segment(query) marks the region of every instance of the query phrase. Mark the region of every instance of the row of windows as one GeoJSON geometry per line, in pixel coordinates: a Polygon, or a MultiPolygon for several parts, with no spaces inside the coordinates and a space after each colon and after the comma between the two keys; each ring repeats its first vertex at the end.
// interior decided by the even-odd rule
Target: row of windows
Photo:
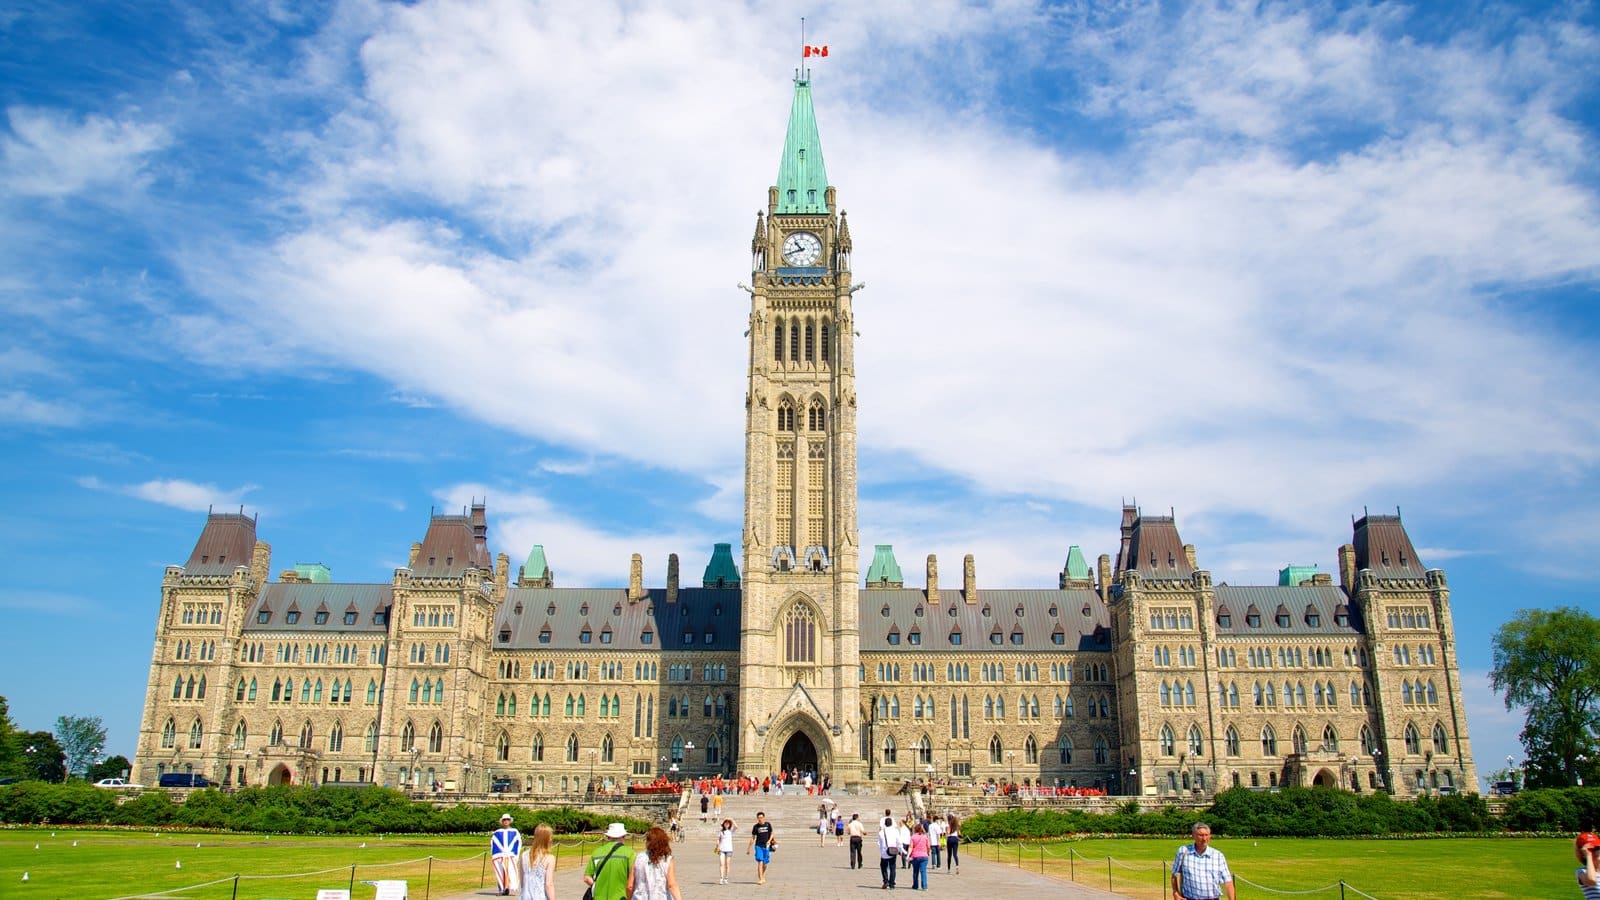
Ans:
{"type": "MultiPolygon", "coordinates": [[[[1048,672],[1050,682],[1073,683],[1072,663],[1051,663],[1042,669],[1038,663],[1018,663],[1009,666],[1005,663],[995,662],[979,664],[979,675],[982,682],[1006,682],[1008,667],[1015,682],[1042,682],[1041,673],[1048,672]]],[[[945,664],[944,681],[960,683],[972,682],[971,664],[950,662],[945,664]]],[[[875,670],[877,683],[894,683],[902,680],[901,663],[877,663],[875,670]]],[[[1106,683],[1110,681],[1108,663],[1089,663],[1083,666],[1082,681],[1106,683]]],[[[910,666],[913,683],[932,683],[936,681],[937,663],[917,663],[910,666]]],[[[864,663],[858,667],[859,678],[867,683],[868,670],[864,663]]]]}
{"type": "MultiPolygon", "coordinates": [[[[1194,630],[1194,618],[1192,609],[1170,607],[1152,608],[1150,614],[1150,629],[1155,630],[1194,630]]],[[[1156,564],[1155,559],[1152,555],[1152,565],[1156,564]]]]}
{"type": "MultiPolygon", "coordinates": [[[[1432,645],[1426,644],[1416,645],[1416,659],[1419,665],[1435,665],[1437,661],[1437,656],[1432,645]]],[[[1393,646],[1394,664],[1408,666],[1413,664],[1413,659],[1411,646],[1398,644],[1393,646]]]]}
{"type": "MultiPolygon", "coordinates": [[[[1302,682],[1284,682],[1282,695],[1284,708],[1308,708],[1313,704],[1319,708],[1337,708],[1339,694],[1334,684],[1330,682],[1314,682],[1312,691],[1308,694],[1302,682]]],[[[1270,682],[1253,682],[1250,692],[1255,708],[1276,708],[1279,704],[1278,684],[1270,682]]],[[[1350,706],[1358,708],[1371,705],[1371,688],[1365,683],[1353,681],[1349,683],[1350,706]]],[[[1240,693],[1236,682],[1218,685],[1219,703],[1224,708],[1238,708],[1240,704],[1240,693]]]]}
{"type": "Polygon", "coordinates": [[[1429,610],[1425,607],[1396,607],[1388,610],[1386,618],[1388,627],[1396,629],[1426,629],[1431,628],[1431,616],[1429,610]]]}
{"type": "Polygon", "coordinates": [[[181,661],[189,661],[194,660],[205,661],[214,660],[216,655],[216,642],[212,640],[200,641],[197,646],[193,641],[181,640],[174,645],[173,652],[173,659],[181,661]]]}
{"type": "MultiPolygon", "coordinates": [[[[715,631],[708,629],[703,632],[695,632],[687,629],[681,633],[681,643],[686,646],[691,646],[701,639],[706,646],[715,643],[715,631]]],[[[578,633],[579,644],[594,644],[596,633],[590,625],[586,624],[578,633]]],[[[598,644],[609,645],[614,644],[615,634],[608,623],[598,633],[598,644]]],[[[544,625],[536,636],[539,644],[552,644],[554,634],[549,625],[544,625]]],[[[654,629],[647,627],[641,631],[639,640],[642,645],[652,645],[654,641],[654,629]]],[[[510,642],[511,634],[509,629],[503,629],[499,635],[500,643],[510,642]]]]}
{"type": "MultiPolygon", "coordinates": [[[[413,608],[412,625],[418,627],[453,627],[456,623],[456,612],[454,606],[419,605],[413,608]]],[[[353,611],[347,614],[347,624],[354,624],[348,618],[354,615],[353,611]]]]}
{"type": "MultiPolygon", "coordinates": [[[[1172,648],[1165,646],[1157,646],[1152,648],[1153,664],[1158,667],[1173,667],[1173,657],[1172,648]]],[[[1177,650],[1177,667],[1196,667],[1197,654],[1192,646],[1179,646],[1177,650]]]]}
{"type": "Polygon", "coordinates": [[[786,322],[784,318],[780,317],[774,320],[773,361],[778,362],[817,362],[820,354],[820,362],[829,362],[831,357],[831,327],[827,318],[821,321],[792,319],[786,322]]]}
{"type": "Polygon", "coordinates": [[[368,644],[364,653],[361,645],[350,643],[339,644],[313,643],[299,644],[280,642],[270,646],[263,642],[255,641],[242,644],[239,650],[240,661],[244,663],[292,663],[354,665],[362,664],[380,665],[386,662],[386,648],[380,643],[368,644]]]}
{"type": "Polygon", "coordinates": [[[186,603],[182,605],[180,617],[182,624],[221,624],[223,617],[223,609],[221,603],[186,603]]]}
{"type": "MultiPolygon", "coordinates": [[[[588,756],[591,762],[615,763],[615,742],[611,734],[607,733],[602,738],[598,746],[590,750],[588,756]]],[[[585,758],[576,733],[569,733],[563,744],[564,762],[577,763],[585,758]]],[[[500,762],[513,762],[513,744],[509,733],[501,731],[496,740],[495,759],[500,762]]],[[[544,762],[546,758],[546,745],[542,732],[535,732],[528,745],[528,762],[544,762]]],[[[691,744],[680,736],[675,736],[669,745],[669,761],[674,764],[683,764],[691,744]]],[[[713,735],[704,745],[705,763],[712,766],[721,765],[723,756],[721,741],[713,735]]],[[[641,771],[648,772],[648,765],[641,771]]]]}
{"type": "Polygon", "coordinates": [[[430,647],[421,643],[412,643],[409,648],[408,662],[415,664],[426,664],[431,663],[437,665],[448,664],[450,660],[451,650],[449,643],[436,643],[430,647]]]}
{"type": "MultiPolygon", "coordinates": [[[[813,432],[822,432],[826,430],[827,413],[821,399],[813,399],[807,408],[805,420],[806,430],[813,432]]],[[[777,405],[777,431],[782,432],[795,432],[799,430],[796,424],[796,410],[789,398],[785,398],[777,405]]],[[[821,458],[818,454],[807,458],[821,458]]],[[[793,445],[789,445],[791,454],[793,445]]]]}
{"type": "MultiPolygon", "coordinates": [[[[1275,757],[1279,755],[1278,739],[1275,728],[1270,723],[1262,727],[1259,743],[1262,757],[1275,757]]],[[[1203,734],[1198,724],[1191,724],[1187,734],[1187,755],[1198,759],[1204,755],[1203,734]]],[[[1166,723],[1159,733],[1158,742],[1161,755],[1172,756],[1177,754],[1176,734],[1171,725],[1166,723]]],[[[1230,725],[1225,731],[1223,743],[1225,755],[1236,758],[1241,755],[1241,739],[1237,727],[1230,725]]],[[[1315,749],[1324,752],[1337,752],[1340,748],[1340,741],[1337,731],[1332,724],[1326,724],[1322,730],[1321,743],[1315,749]]],[[[1414,723],[1408,723],[1404,732],[1404,742],[1407,753],[1413,755],[1422,753],[1421,733],[1414,723]]],[[[1431,748],[1434,753],[1444,754],[1449,752],[1448,734],[1441,723],[1435,723],[1431,738],[1431,748]]],[[[1297,723],[1292,731],[1291,746],[1293,753],[1304,754],[1310,749],[1305,728],[1297,723]]],[[[1369,726],[1362,724],[1357,738],[1359,747],[1369,756],[1378,748],[1369,726]]]]}
{"type": "MultiPolygon", "coordinates": [[[[1000,735],[994,734],[987,743],[988,763],[995,766],[1017,762],[1015,751],[1008,751],[1000,735]]],[[[931,765],[933,761],[933,744],[927,733],[913,739],[907,748],[918,765],[931,765]]],[[[1058,738],[1053,748],[1057,765],[1068,765],[1074,762],[1075,747],[1070,737],[1064,735],[1058,738]]],[[[1037,765],[1041,763],[1040,744],[1031,733],[1023,740],[1021,762],[1028,765],[1037,765]]],[[[898,764],[899,743],[892,733],[885,735],[878,749],[884,764],[898,764]]],[[[1094,762],[1103,765],[1110,761],[1109,746],[1103,737],[1097,737],[1094,746],[1094,762]]]]}
{"type": "MultiPolygon", "coordinates": [[[[1308,606],[1303,615],[1303,621],[1309,627],[1321,627],[1321,613],[1314,607],[1308,606]]],[[[1246,611],[1245,622],[1249,628],[1258,629],[1262,626],[1262,615],[1252,606],[1246,611]]],[[[1279,627],[1286,628],[1292,625],[1291,614],[1280,605],[1274,617],[1274,622],[1279,627]]],[[[1217,613],[1217,624],[1224,628],[1232,628],[1232,613],[1222,606],[1217,613]]],[[[1349,614],[1341,607],[1334,612],[1334,623],[1340,627],[1349,627],[1349,614]]]]}
{"type": "MultiPolygon", "coordinates": [[[[284,613],[284,624],[294,625],[300,623],[301,611],[292,605],[284,613]]],[[[264,605],[257,613],[257,624],[264,625],[271,624],[273,615],[272,610],[264,605]]],[[[327,609],[318,609],[314,614],[314,623],[318,625],[327,625],[330,615],[327,609]]],[[[349,627],[357,624],[359,615],[356,610],[347,610],[343,615],[343,623],[349,627]]],[[[373,624],[380,625],[387,625],[387,611],[380,610],[374,613],[373,624]]]]}

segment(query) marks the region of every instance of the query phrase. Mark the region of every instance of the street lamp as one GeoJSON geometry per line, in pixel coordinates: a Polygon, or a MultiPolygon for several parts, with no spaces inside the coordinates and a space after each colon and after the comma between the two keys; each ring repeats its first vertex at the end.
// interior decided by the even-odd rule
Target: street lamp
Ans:
{"type": "Polygon", "coordinates": [[[588,752],[590,761],[588,785],[587,788],[588,793],[592,796],[595,789],[594,769],[598,751],[592,747],[588,752]]]}
{"type": "Polygon", "coordinates": [[[1139,784],[1137,778],[1137,770],[1136,766],[1131,765],[1128,772],[1129,782],[1129,793],[1137,796],[1139,784]]]}
{"type": "Polygon", "coordinates": [[[1012,751],[1006,751],[1010,765],[1010,783],[1014,789],[1016,784],[1015,779],[1015,762],[1014,762],[1016,753],[1013,749],[1012,751]]]}
{"type": "Polygon", "coordinates": [[[696,746],[693,741],[688,741],[685,745],[684,767],[686,771],[690,765],[689,755],[696,746]]]}

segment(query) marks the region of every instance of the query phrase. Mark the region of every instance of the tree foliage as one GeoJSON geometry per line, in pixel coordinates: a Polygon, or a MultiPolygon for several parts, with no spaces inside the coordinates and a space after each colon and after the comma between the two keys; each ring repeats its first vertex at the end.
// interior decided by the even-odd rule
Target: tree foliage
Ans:
{"type": "Polygon", "coordinates": [[[1532,787],[1576,786],[1586,763],[1596,756],[1596,731],[1600,724],[1600,619],[1580,610],[1566,607],[1553,610],[1521,610],[1514,619],[1502,625],[1493,639],[1494,667],[1490,675],[1493,688],[1504,693],[1507,709],[1526,708],[1527,716],[1521,739],[1527,755],[1527,784],[1532,787]]]}
{"type": "Polygon", "coordinates": [[[106,730],[100,717],[84,716],[59,716],[56,721],[55,736],[64,754],[66,770],[69,774],[87,773],[104,750],[107,736],[106,730]]]}
{"type": "Polygon", "coordinates": [[[57,782],[65,780],[65,755],[52,733],[44,731],[14,731],[10,738],[15,757],[16,776],[29,780],[52,781],[57,782]]]}

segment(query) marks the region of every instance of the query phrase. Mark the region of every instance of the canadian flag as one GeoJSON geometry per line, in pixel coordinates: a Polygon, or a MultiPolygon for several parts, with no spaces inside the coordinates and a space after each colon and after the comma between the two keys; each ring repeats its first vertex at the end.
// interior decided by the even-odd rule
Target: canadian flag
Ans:
{"type": "Polygon", "coordinates": [[[829,53],[828,45],[816,46],[808,45],[804,47],[803,54],[804,57],[827,57],[829,53]]]}

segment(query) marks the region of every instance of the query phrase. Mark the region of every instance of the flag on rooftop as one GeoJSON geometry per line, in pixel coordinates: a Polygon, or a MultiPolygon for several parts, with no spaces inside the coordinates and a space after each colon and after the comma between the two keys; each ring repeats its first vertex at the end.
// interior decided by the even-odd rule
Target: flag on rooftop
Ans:
{"type": "Polygon", "coordinates": [[[803,57],[827,57],[829,54],[828,45],[819,46],[805,45],[803,52],[803,57]]]}

